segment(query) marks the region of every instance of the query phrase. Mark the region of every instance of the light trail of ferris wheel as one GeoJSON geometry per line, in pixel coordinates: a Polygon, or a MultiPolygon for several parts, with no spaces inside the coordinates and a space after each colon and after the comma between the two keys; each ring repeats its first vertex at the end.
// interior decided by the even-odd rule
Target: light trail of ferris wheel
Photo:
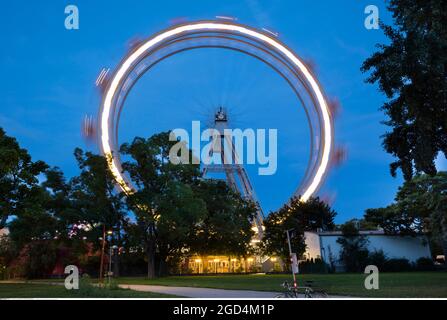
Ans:
{"type": "Polygon", "coordinates": [[[188,32],[197,32],[201,31],[214,32],[234,32],[250,37],[266,44],[272,47],[287,58],[301,73],[310,84],[310,88],[315,95],[322,117],[321,119],[323,132],[322,145],[318,147],[323,148],[320,160],[310,183],[301,196],[301,201],[307,201],[317,190],[321,184],[328,169],[330,159],[330,155],[333,142],[331,117],[328,104],[320,87],[317,81],[302,61],[289,49],[274,38],[239,24],[216,22],[196,22],[172,28],[159,34],[145,42],[126,58],[119,67],[106,90],[102,105],[102,111],[100,117],[100,127],[101,131],[100,142],[104,154],[108,159],[109,167],[117,182],[124,192],[128,193],[132,193],[133,189],[126,181],[119,168],[120,166],[117,159],[113,154],[111,144],[111,136],[109,126],[111,119],[111,113],[113,106],[113,100],[115,96],[119,91],[120,85],[134,65],[140,58],[144,57],[145,53],[161,44],[166,40],[172,37],[178,36],[188,32]]]}

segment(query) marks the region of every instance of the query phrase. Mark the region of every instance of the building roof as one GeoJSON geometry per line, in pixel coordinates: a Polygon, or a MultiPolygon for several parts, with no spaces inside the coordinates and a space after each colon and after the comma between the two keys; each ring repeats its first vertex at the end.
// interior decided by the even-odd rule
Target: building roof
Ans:
{"type": "MultiPolygon", "coordinates": [[[[365,230],[363,231],[359,231],[359,235],[370,236],[397,236],[401,237],[400,236],[399,234],[387,234],[382,230],[365,230]]],[[[343,232],[341,231],[307,231],[307,232],[316,234],[320,236],[343,236],[343,232]]],[[[424,236],[424,234],[419,234],[416,236],[424,236]]]]}

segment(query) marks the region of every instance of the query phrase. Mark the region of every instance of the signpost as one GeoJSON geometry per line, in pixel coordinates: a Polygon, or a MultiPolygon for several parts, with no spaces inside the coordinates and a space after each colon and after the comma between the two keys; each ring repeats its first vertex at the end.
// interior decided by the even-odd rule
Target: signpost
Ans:
{"type": "Polygon", "coordinates": [[[290,238],[290,234],[289,232],[294,230],[295,229],[291,229],[286,231],[288,244],[289,248],[289,252],[291,261],[293,278],[294,284],[294,288],[297,288],[297,284],[296,275],[299,271],[298,264],[297,256],[296,253],[292,253],[292,250],[290,238]]]}

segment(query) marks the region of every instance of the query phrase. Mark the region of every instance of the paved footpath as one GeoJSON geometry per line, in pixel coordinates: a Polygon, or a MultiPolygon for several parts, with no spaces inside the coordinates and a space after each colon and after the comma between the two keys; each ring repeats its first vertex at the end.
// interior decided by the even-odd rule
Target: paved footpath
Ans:
{"type": "Polygon", "coordinates": [[[242,290],[233,290],[215,289],[207,288],[185,287],[162,286],[154,285],[129,285],[124,284],[120,285],[120,287],[125,289],[129,289],[137,291],[143,291],[175,295],[183,297],[192,298],[274,298],[279,292],[252,291],[242,290]]]}
{"type": "MultiPolygon", "coordinates": [[[[167,294],[188,298],[240,298],[255,299],[259,298],[270,299],[281,293],[279,292],[258,291],[240,290],[214,289],[210,288],[184,287],[151,285],[136,285],[120,284],[119,287],[124,289],[128,289],[137,291],[167,294]]],[[[17,281],[11,280],[13,281],[0,281],[0,283],[34,283],[41,284],[64,285],[60,282],[47,283],[43,282],[33,282],[17,281]]],[[[348,298],[350,297],[334,296],[330,296],[327,298],[348,298]]],[[[304,298],[304,295],[300,295],[300,298],[304,298]]]]}
{"type": "MultiPolygon", "coordinates": [[[[161,286],[155,285],[132,285],[122,284],[118,287],[125,289],[129,289],[137,291],[142,291],[166,294],[174,295],[187,298],[246,298],[250,299],[263,298],[271,299],[281,293],[279,292],[256,291],[242,290],[237,290],[215,289],[208,288],[186,287],[161,286]]],[[[328,298],[350,298],[343,296],[328,296],[328,298]]],[[[304,298],[303,294],[298,298],[304,298]]]]}

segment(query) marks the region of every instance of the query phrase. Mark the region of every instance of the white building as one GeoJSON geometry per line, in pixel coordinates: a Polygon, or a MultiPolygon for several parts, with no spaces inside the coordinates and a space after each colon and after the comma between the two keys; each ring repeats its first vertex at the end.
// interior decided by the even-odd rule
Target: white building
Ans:
{"type": "MultiPolygon", "coordinates": [[[[368,239],[368,249],[370,252],[382,250],[388,258],[403,258],[408,259],[411,263],[422,257],[431,257],[430,248],[426,237],[422,235],[413,237],[409,236],[387,235],[382,231],[360,231],[360,234],[364,236],[368,239]]],[[[329,264],[331,255],[337,269],[343,269],[343,266],[339,259],[341,250],[341,246],[336,240],[342,236],[342,231],[331,231],[327,232],[305,232],[305,242],[307,247],[304,256],[307,259],[312,259],[320,258],[329,264]]]]}

